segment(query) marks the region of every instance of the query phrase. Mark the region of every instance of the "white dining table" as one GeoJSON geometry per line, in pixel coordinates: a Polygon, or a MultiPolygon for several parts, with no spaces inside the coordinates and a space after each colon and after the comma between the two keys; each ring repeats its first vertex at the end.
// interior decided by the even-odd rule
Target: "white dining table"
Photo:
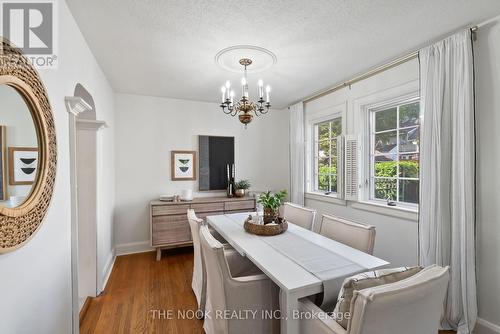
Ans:
{"type": "MultiPolygon", "coordinates": [[[[273,237],[253,235],[245,231],[243,227],[244,220],[249,216],[248,212],[207,217],[207,223],[211,226],[241,255],[246,257],[252,262],[280,288],[281,328],[281,334],[299,334],[299,319],[293,316],[293,311],[298,309],[298,301],[302,298],[323,292],[323,281],[288,256],[271,245],[265,238],[273,238],[273,237]]],[[[343,271],[335,280],[339,290],[345,278],[358,273],[383,267],[390,263],[355,249],[293,224],[289,223],[288,231],[284,233],[291,233],[298,235],[314,247],[319,246],[325,249],[325,256],[334,253],[359,265],[348,272],[343,271]]]]}

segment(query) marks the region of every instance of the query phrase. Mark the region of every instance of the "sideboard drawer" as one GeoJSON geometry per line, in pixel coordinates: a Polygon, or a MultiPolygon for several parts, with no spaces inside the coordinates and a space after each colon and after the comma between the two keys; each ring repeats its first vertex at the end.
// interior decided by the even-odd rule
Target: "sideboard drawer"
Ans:
{"type": "Polygon", "coordinates": [[[199,213],[206,212],[212,212],[223,211],[224,209],[224,204],[225,203],[222,202],[218,203],[206,203],[192,204],[191,207],[195,212],[196,213],[201,212],[199,213]]]}
{"type": "Polygon", "coordinates": [[[253,200],[243,200],[245,201],[240,201],[228,202],[224,203],[225,205],[225,211],[229,211],[244,210],[249,209],[247,210],[254,209],[255,207],[255,201],[253,200]]]}
{"type": "Polygon", "coordinates": [[[166,205],[162,206],[162,205],[153,206],[152,209],[152,216],[168,215],[183,214],[187,215],[187,211],[190,207],[190,205],[188,204],[179,204],[177,205],[166,205]]]}
{"type": "Polygon", "coordinates": [[[198,213],[196,214],[198,218],[203,219],[204,219],[208,216],[211,216],[224,215],[224,213],[223,211],[219,211],[217,212],[206,212],[198,214],[198,213]]]}
{"type": "Polygon", "coordinates": [[[189,224],[186,215],[177,215],[173,216],[163,216],[153,217],[152,222],[152,242],[153,246],[158,245],[162,245],[172,243],[178,243],[192,240],[191,235],[189,224]]]}

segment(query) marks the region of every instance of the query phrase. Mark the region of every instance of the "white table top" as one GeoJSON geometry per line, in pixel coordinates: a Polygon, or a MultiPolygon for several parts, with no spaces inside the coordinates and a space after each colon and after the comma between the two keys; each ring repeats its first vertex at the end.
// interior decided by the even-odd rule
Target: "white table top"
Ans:
{"type": "MultiPolygon", "coordinates": [[[[323,291],[323,284],[321,280],[285,255],[281,253],[261,239],[273,237],[263,237],[251,234],[245,231],[242,225],[249,213],[232,214],[207,217],[207,222],[230,243],[233,248],[250,260],[280,287],[284,292],[302,297],[308,296],[323,291]]],[[[298,234],[306,240],[357,263],[367,271],[385,266],[389,263],[382,260],[298,226],[290,223],[288,229],[298,234]]],[[[348,276],[360,273],[358,272],[350,272],[348,276]]],[[[345,275],[338,280],[347,277],[345,275]]]]}

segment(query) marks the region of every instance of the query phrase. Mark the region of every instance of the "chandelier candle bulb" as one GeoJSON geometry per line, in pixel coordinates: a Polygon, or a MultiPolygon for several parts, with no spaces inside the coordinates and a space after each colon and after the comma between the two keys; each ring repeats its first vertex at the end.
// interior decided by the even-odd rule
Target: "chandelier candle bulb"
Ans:
{"type": "Polygon", "coordinates": [[[245,96],[245,92],[246,88],[245,90],[246,84],[246,78],[242,78],[241,82],[242,88],[242,96],[245,96]]]}
{"type": "Polygon", "coordinates": [[[222,86],[221,88],[222,96],[222,103],[226,102],[225,101],[225,99],[226,87],[222,86]]]}
{"type": "Polygon", "coordinates": [[[231,90],[230,95],[230,104],[232,105],[234,101],[234,92],[235,91],[231,90]]]}
{"type": "Polygon", "coordinates": [[[230,97],[230,87],[231,85],[229,80],[227,80],[225,84],[227,95],[227,99],[231,98],[230,97]]]}
{"type": "Polygon", "coordinates": [[[263,98],[263,81],[261,78],[258,82],[259,92],[259,97],[262,98],[263,98]]]}
{"type": "Polygon", "coordinates": [[[266,102],[269,103],[270,101],[270,95],[271,87],[268,85],[266,88],[266,102]]]}

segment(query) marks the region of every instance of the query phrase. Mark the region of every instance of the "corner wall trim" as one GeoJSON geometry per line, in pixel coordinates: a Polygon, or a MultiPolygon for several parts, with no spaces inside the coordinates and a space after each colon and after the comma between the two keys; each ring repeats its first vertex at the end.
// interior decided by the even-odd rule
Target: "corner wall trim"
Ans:
{"type": "Polygon", "coordinates": [[[149,252],[154,250],[155,249],[150,246],[150,243],[148,239],[147,241],[135,242],[130,243],[118,244],[115,247],[116,252],[116,256],[132,254],[137,253],[149,252]]]}
{"type": "Polygon", "coordinates": [[[93,298],[91,297],[87,297],[79,313],[79,319],[80,323],[82,323],[90,306],[91,302],[93,298]]]}
{"type": "Polygon", "coordinates": [[[500,326],[494,324],[490,322],[480,318],[478,318],[477,321],[476,326],[474,330],[474,334],[500,334],[500,326]]]}
{"type": "Polygon", "coordinates": [[[101,288],[99,293],[102,293],[105,289],[113,269],[116,257],[115,253],[116,253],[115,249],[113,249],[108,258],[102,272],[102,276],[100,277],[103,277],[101,288]]]}

